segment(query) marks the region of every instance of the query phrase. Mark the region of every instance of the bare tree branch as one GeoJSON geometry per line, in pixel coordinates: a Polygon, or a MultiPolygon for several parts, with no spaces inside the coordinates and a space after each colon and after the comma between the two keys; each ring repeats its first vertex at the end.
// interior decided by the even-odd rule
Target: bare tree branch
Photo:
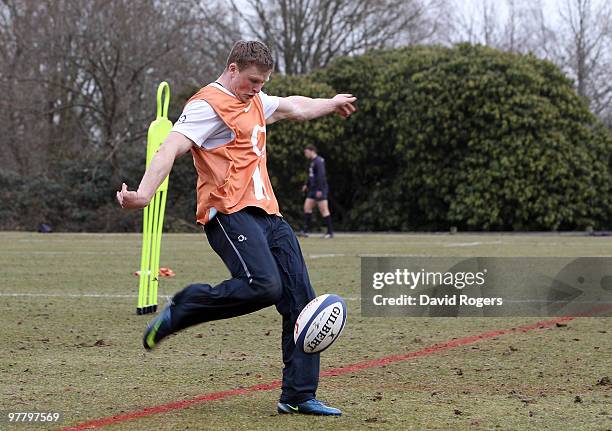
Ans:
{"type": "Polygon", "coordinates": [[[231,0],[232,9],[246,27],[250,36],[261,40],[271,48],[279,60],[278,65],[281,72],[289,74],[301,74],[326,65],[337,56],[363,53],[372,49],[396,46],[400,43],[413,43],[422,41],[431,36],[433,17],[425,17],[428,4],[439,6],[444,0],[269,0],[231,0]]]}

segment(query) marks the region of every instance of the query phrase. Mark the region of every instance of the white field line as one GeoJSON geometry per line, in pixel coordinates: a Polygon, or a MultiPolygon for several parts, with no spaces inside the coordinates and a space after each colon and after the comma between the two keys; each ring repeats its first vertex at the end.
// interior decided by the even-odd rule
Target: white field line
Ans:
{"type": "MultiPolygon", "coordinates": [[[[138,298],[138,294],[110,294],[88,293],[70,294],[72,293],[38,293],[16,292],[0,292],[0,297],[46,297],[69,298],[138,298]]],[[[170,296],[166,296],[160,295],[161,298],[170,298],[170,296]]]]}
{"type": "Polygon", "coordinates": [[[432,257],[432,254],[399,254],[387,253],[365,254],[348,254],[341,253],[337,254],[312,254],[304,256],[309,259],[333,258],[336,257],[354,257],[358,258],[365,257],[432,257]]]}
{"type": "Polygon", "coordinates": [[[475,242],[457,243],[453,243],[445,244],[444,247],[470,247],[484,245],[489,245],[502,244],[502,241],[492,241],[490,242],[475,242]]]}
{"type": "Polygon", "coordinates": [[[430,254],[415,254],[383,253],[378,253],[376,254],[359,254],[355,256],[358,257],[432,257],[432,255],[430,254]]]}
{"type": "MultiPolygon", "coordinates": [[[[70,294],[72,293],[28,293],[24,292],[20,293],[16,292],[0,292],[0,297],[27,297],[58,298],[131,298],[129,299],[138,298],[138,294],[110,294],[88,293],[70,294]]],[[[362,297],[342,297],[348,301],[359,301],[362,297]]],[[[166,300],[172,297],[168,295],[159,295],[159,298],[166,299],[166,300]]]]}
{"type": "Polygon", "coordinates": [[[307,258],[312,259],[329,258],[350,256],[351,257],[356,256],[351,254],[352,255],[341,253],[336,254],[332,253],[328,253],[330,254],[313,254],[307,255],[307,258]]]}
{"type": "MultiPolygon", "coordinates": [[[[16,297],[67,298],[125,298],[134,299],[139,296],[135,294],[109,294],[87,293],[76,294],[62,293],[20,293],[0,292],[0,297],[16,297]]],[[[504,299],[505,303],[529,303],[534,304],[549,303],[551,302],[547,300],[527,299],[523,300],[517,299],[504,299]]],[[[612,302],[590,301],[585,301],[577,302],[575,301],[571,304],[580,304],[580,303],[601,305],[602,304],[608,304],[612,302]]],[[[363,300],[361,296],[345,296],[343,299],[350,302],[363,300]]],[[[159,295],[159,299],[168,300],[172,297],[168,295],[159,295]]]]}
{"type": "MultiPolygon", "coordinates": [[[[58,255],[131,255],[138,254],[139,250],[131,251],[103,251],[81,250],[64,251],[42,250],[29,251],[21,250],[0,250],[0,254],[33,255],[47,255],[51,256],[58,255]]],[[[306,258],[311,259],[331,258],[340,257],[364,257],[368,256],[377,257],[431,257],[431,254],[425,254],[373,253],[361,254],[357,253],[353,254],[341,253],[325,253],[321,254],[313,254],[305,255],[306,258]]],[[[500,240],[494,241],[461,242],[453,243],[443,243],[431,241],[423,242],[410,242],[411,247],[421,245],[431,247],[443,247],[447,248],[458,247],[473,247],[483,245],[495,245],[504,243],[500,240]]],[[[33,242],[42,240],[30,240],[33,242]]],[[[28,240],[19,240],[23,242],[28,240]]]]}
{"type": "Polygon", "coordinates": [[[18,254],[33,255],[65,255],[132,255],[136,253],[130,252],[103,251],[82,251],[78,250],[70,251],[45,251],[41,250],[33,251],[0,251],[0,254],[18,254]]]}
{"type": "MultiPolygon", "coordinates": [[[[22,293],[0,292],[0,297],[22,297],[65,298],[126,298],[133,299],[139,296],[135,294],[109,294],[87,293],[76,294],[62,293],[22,293]]],[[[522,300],[518,299],[505,299],[504,302],[511,303],[530,303],[534,304],[547,303],[551,302],[547,300],[529,299],[522,300]]],[[[582,303],[587,304],[610,304],[612,302],[590,301],[573,301],[572,304],[578,304],[582,303]]],[[[357,296],[347,296],[342,298],[346,301],[361,301],[363,297],[357,296]]],[[[169,295],[159,295],[160,299],[168,300],[172,297],[169,295]]]]}
{"type": "MultiPolygon", "coordinates": [[[[98,252],[94,251],[42,251],[0,251],[0,254],[14,254],[37,255],[133,255],[133,252],[120,252],[102,251],[98,252]]],[[[306,258],[311,259],[333,258],[338,257],[360,257],[364,256],[387,257],[428,257],[432,255],[416,254],[387,254],[383,253],[379,254],[357,254],[335,253],[329,253],[325,254],[313,254],[305,255],[306,258]]]]}

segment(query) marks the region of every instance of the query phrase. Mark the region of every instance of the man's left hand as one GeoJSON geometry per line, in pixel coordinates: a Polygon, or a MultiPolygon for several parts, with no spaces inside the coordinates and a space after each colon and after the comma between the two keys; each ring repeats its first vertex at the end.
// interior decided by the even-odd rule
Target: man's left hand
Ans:
{"type": "Polygon", "coordinates": [[[351,94],[338,94],[332,99],[336,105],[335,112],[344,118],[348,118],[348,117],[357,110],[353,104],[357,99],[351,94]]]}

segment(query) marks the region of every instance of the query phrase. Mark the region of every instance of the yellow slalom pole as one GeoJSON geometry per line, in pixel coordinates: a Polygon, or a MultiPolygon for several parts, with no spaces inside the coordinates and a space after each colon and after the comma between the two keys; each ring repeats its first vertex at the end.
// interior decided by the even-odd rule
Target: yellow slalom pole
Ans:
{"type": "Polygon", "coordinates": [[[161,192],[156,192],[154,198],[150,204],[152,217],[151,218],[149,235],[151,239],[149,243],[150,247],[150,257],[151,255],[148,271],[148,288],[146,293],[147,303],[147,307],[154,308],[157,303],[157,297],[153,298],[152,295],[154,285],[157,281],[159,274],[155,269],[157,265],[156,264],[159,260],[159,255],[156,254],[156,244],[160,239],[157,234],[159,205],[160,204],[159,193],[161,192]]]}
{"type": "Polygon", "coordinates": [[[142,310],[145,305],[146,297],[146,278],[145,274],[148,269],[148,259],[150,247],[150,239],[148,227],[149,212],[149,208],[148,206],[144,208],[143,215],[143,235],[142,240],[141,261],[139,279],[139,290],[137,310],[142,310]]]}
{"type": "MultiPolygon", "coordinates": [[[[157,289],[159,274],[159,263],[161,239],[163,228],[163,218],[165,211],[166,198],[168,185],[168,176],[158,189],[149,205],[144,209],[141,265],[137,314],[146,314],[155,312],[157,308],[157,289]]],[[[153,157],[171,130],[173,124],[167,119],[170,96],[170,89],[167,82],[163,82],[158,86],[157,95],[157,107],[156,118],[149,127],[147,138],[146,167],[148,168],[153,157]]]]}
{"type": "Polygon", "coordinates": [[[160,200],[158,210],[158,222],[156,232],[157,241],[154,242],[155,249],[154,251],[156,258],[155,262],[155,266],[152,270],[156,277],[151,286],[151,298],[157,303],[157,294],[159,278],[159,260],[161,245],[161,241],[163,229],[163,225],[166,201],[167,191],[160,191],[159,196],[160,200]]]}

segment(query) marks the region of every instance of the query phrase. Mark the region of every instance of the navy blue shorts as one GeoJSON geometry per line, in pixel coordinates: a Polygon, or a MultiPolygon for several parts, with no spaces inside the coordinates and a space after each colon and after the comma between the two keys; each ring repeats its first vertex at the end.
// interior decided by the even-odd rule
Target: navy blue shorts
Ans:
{"type": "Polygon", "coordinates": [[[317,201],[323,201],[328,199],[328,189],[326,188],[320,191],[322,192],[321,197],[317,197],[316,194],[317,190],[309,190],[307,194],[307,198],[314,199],[317,201]]]}

